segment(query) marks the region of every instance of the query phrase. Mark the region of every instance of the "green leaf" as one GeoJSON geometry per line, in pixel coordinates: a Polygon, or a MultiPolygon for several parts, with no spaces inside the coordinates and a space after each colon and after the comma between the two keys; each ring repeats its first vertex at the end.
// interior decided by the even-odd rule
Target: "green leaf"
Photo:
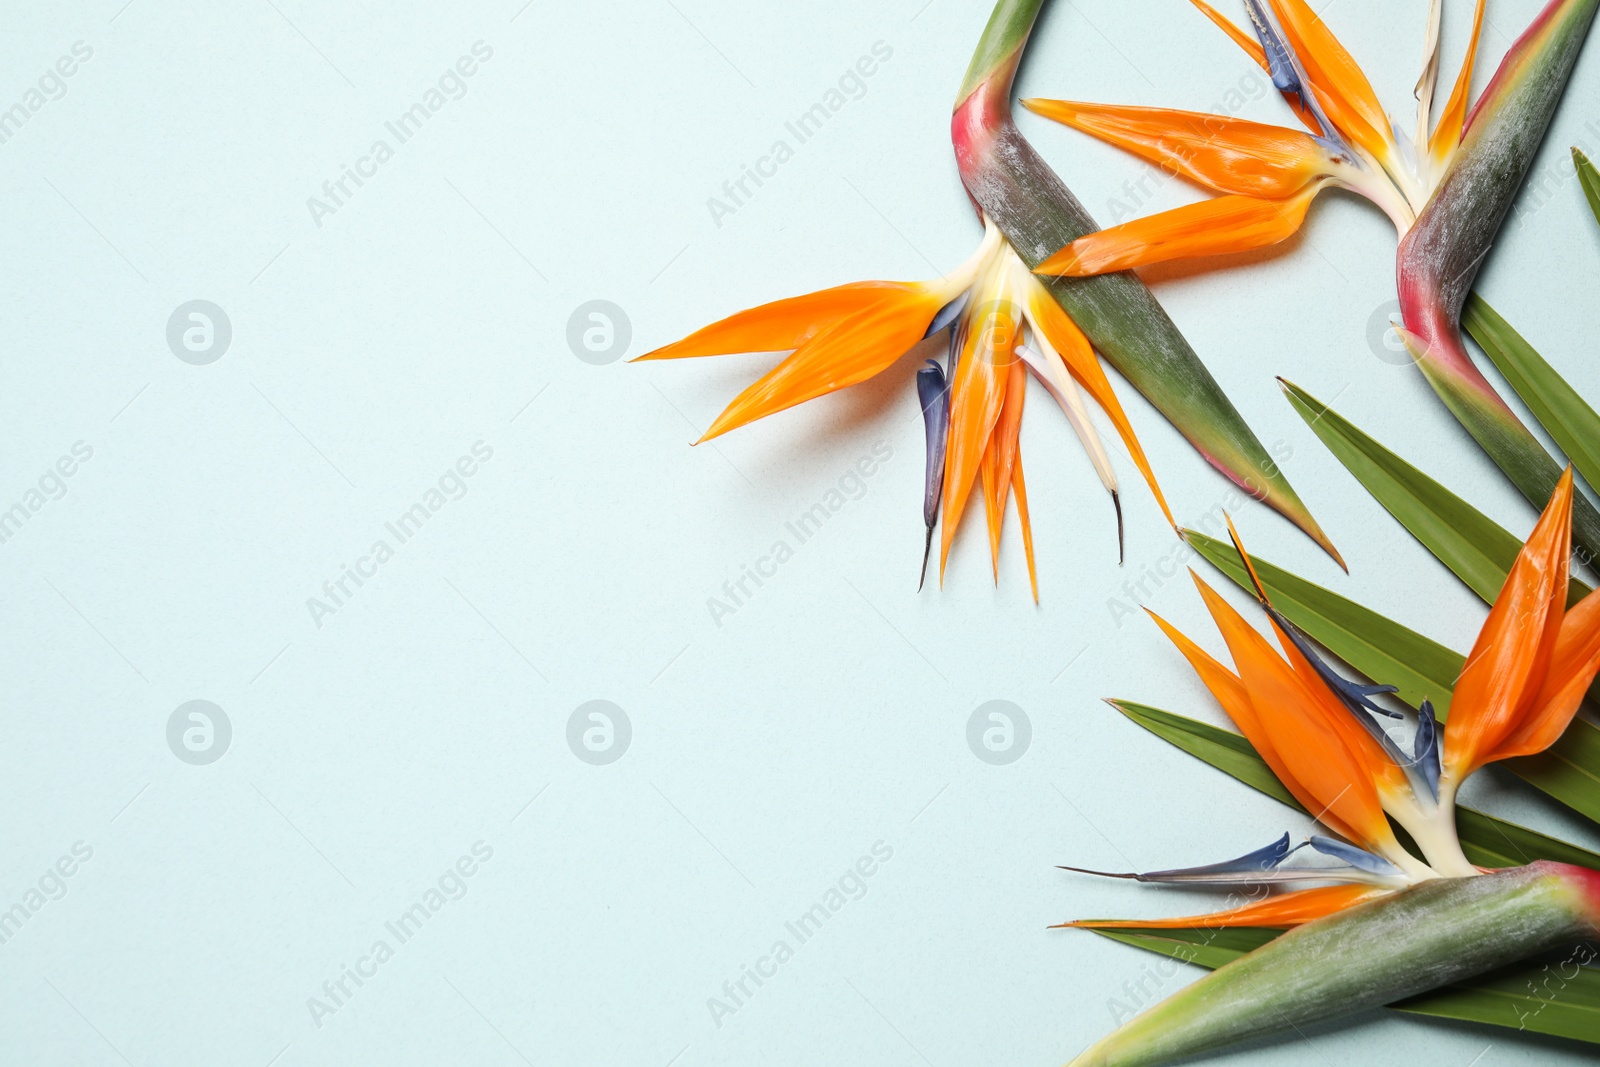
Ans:
{"type": "MultiPolygon", "coordinates": [[[[1593,954],[1575,951],[1562,959],[1526,963],[1389,1005],[1392,1009],[1408,1013],[1471,1022],[1600,1044],[1600,969],[1577,965],[1578,960],[1593,959],[1593,954]]],[[[1277,937],[1281,931],[1253,928],[1210,929],[1202,928],[1172,928],[1152,930],[1087,928],[1107,938],[1212,970],[1277,937]]]]}
{"type": "Polygon", "coordinates": [[[1597,220],[1600,221],[1600,171],[1597,171],[1594,165],[1576,146],[1571,151],[1583,191],[1597,220]]]}
{"type": "MultiPolygon", "coordinates": [[[[1486,602],[1494,602],[1523,543],[1515,536],[1296,385],[1281,382],[1288,399],[1322,441],[1378,502],[1486,602]]],[[[1590,589],[1574,580],[1568,604],[1577,602],[1590,589]]]]}
{"type": "Polygon", "coordinates": [[[1012,72],[1003,72],[1006,65],[1015,63],[1018,52],[1024,48],[1044,0],[999,0],[994,9],[976,47],[956,100],[957,107],[986,80],[1001,71],[1006,79],[1008,89],[1012,72]]]}
{"type": "MultiPolygon", "coordinates": [[[[1400,697],[1415,708],[1424,697],[1431,699],[1441,720],[1447,718],[1453,684],[1465,661],[1463,656],[1348,599],[1252,556],[1257,573],[1277,609],[1300,629],[1369,680],[1398,686],[1400,697]]],[[[1600,728],[1579,715],[1550,750],[1530,758],[1506,761],[1505,766],[1525,781],[1593,821],[1600,823],[1600,728]]],[[[1192,530],[1185,530],[1185,540],[1240,587],[1253,593],[1234,546],[1192,530]]]]}
{"type": "MultiPolygon", "coordinates": [[[[1130,701],[1112,700],[1111,705],[1147,730],[1257,790],[1301,812],[1306,810],[1284,787],[1245,737],[1212,725],[1130,701]]],[[[1461,805],[1457,815],[1458,835],[1469,860],[1480,867],[1518,867],[1543,859],[1600,870],[1600,854],[1461,805]]]]}
{"type": "Polygon", "coordinates": [[[1504,319],[1477,294],[1471,294],[1465,306],[1462,323],[1590,486],[1600,486],[1600,416],[1504,319]]]}
{"type": "Polygon", "coordinates": [[[1246,738],[1241,735],[1159,709],[1129,701],[1113,699],[1106,702],[1136,723],[1165,740],[1263,793],[1289,806],[1304,810],[1295,798],[1282,784],[1246,738]]]}
{"type": "Polygon", "coordinates": [[[1283,931],[1245,927],[1221,928],[1194,928],[1184,927],[1141,929],[1125,929],[1087,925],[1082,927],[1106,938],[1210,969],[1215,969],[1274,939],[1283,931]]]}
{"type": "Polygon", "coordinates": [[[1293,383],[1279,380],[1291,404],[1322,441],[1378,502],[1478,595],[1491,602],[1497,594],[1522,544],[1514,536],[1293,383]]]}

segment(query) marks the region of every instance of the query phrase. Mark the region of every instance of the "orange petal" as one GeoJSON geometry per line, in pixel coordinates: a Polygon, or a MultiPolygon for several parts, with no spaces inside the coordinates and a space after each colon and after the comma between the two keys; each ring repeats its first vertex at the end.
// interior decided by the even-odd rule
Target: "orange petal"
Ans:
{"type": "Polygon", "coordinates": [[[1270,67],[1263,47],[1254,37],[1241,29],[1229,19],[1222,15],[1203,0],[1190,0],[1194,5],[1216,25],[1221,29],[1265,71],[1270,73],[1270,67]]]}
{"type": "Polygon", "coordinates": [[[735,314],[692,333],[681,340],[638,357],[635,361],[668,359],[751,352],[775,352],[796,349],[823,330],[878,303],[926,291],[919,283],[868,281],[839,286],[758,306],[735,314]]]}
{"type": "Polygon", "coordinates": [[[998,472],[1002,480],[1009,483],[1011,479],[1011,471],[1018,454],[1021,422],[1026,398],[1027,366],[1020,360],[1013,359],[1009,367],[1006,383],[1006,392],[1001,414],[996,426],[995,439],[998,446],[997,454],[998,472]]]}
{"type": "Polygon", "coordinates": [[[888,368],[921,338],[939,303],[939,296],[920,286],[903,290],[888,299],[880,299],[859,312],[821,330],[768,373],[741,393],[720,415],[700,440],[705,441],[759,418],[869,378],[888,368]]]}
{"type": "MultiPolygon", "coordinates": [[[[1248,54],[1262,70],[1270,75],[1270,64],[1263,48],[1255,37],[1241,29],[1202,0],[1190,0],[1193,4],[1248,54]]],[[[1312,112],[1295,95],[1289,95],[1285,98],[1296,114],[1311,132],[1320,135],[1324,132],[1312,112]]]]}
{"type": "Polygon", "coordinates": [[[1020,323],[1016,305],[1006,300],[990,300],[981,305],[985,318],[970,325],[968,339],[959,357],[952,388],[951,427],[947,447],[941,522],[941,577],[944,571],[952,541],[1003,405],[1010,367],[1014,361],[1020,323]]]}
{"type": "Polygon", "coordinates": [[[986,451],[982,473],[994,576],[998,581],[998,555],[1005,503],[1013,484],[1012,470],[1016,460],[1027,377],[1027,367],[1021,360],[1014,360],[1007,373],[1005,394],[1000,414],[986,451]]]}
{"type": "Polygon", "coordinates": [[[1442,162],[1455,150],[1463,135],[1474,63],[1484,17],[1486,0],[1477,0],[1474,22],[1466,54],[1453,90],[1444,110],[1440,114],[1429,142],[1429,149],[1436,162],[1442,162]]]}
{"type": "Polygon", "coordinates": [[[1039,283],[1030,294],[1028,308],[1030,320],[1062,358],[1071,373],[1109,417],[1133,460],[1148,484],[1169,523],[1177,525],[1146,456],[1118,399],[1087,338],[1076,324],[1039,283]]]}
{"type": "MultiPolygon", "coordinates": [[[[1239,678],[1195,643],[1158,615],[1146,609],[1151,617],[1185,657],[1228,716],[1250,742],[1278,779],[1305,809],[1313,813],[1324,806],[1296,777],[1276,750],[1271,737],[1263,727],[1246,690],[1239,678]]],[[[1332,813],[1325,813],[1321,821],[1349,840],[1357,840],[1352,831],[1332,813]]],[[[1202,582],[1191,572],[1197,584],[1205,588],[1202,582]]]]}
{"type": "Polygon", "coordinates": [[[1305,0],[1270,0],[1289,43],[1298,55],[1329,118],[1348,139],[1381,161],[1388,157],[1392,146],[1389,122],[1368,79],[1346,50],[1305,0]]]}
{"type": "Polygon", "coordinates": [[[1284,127],[1199,112],[1157,108],[1088,104],[1057,100],[1034,99],[1021,101],[1029,110],[1097,137],[1216,191],[1270,199],[1288,198],[1333,165],[1328,152],[1306,133],[1284,127]]]}
{"type": "Polygon", "coordinates": [[[1206,928],[1241,927],[1290,928],[1334,913],[1391,891],[1366,885],[1349,884],[1320,887],[1274,895],[1260,901],[1215,913],[1157,920],[1081,920],[1060,924],[1059,928],[1064,927],[1121,929],[1206,928]]]}
{"type": "Polygon", "coordinates": [[[998,463],[995,439],[992,435],[986,448],[980,470],[985,507],[985,515],[991,553],[992,572],[994,580],[998,583],[998,553],[1003,520],[1004,497],[1009,491],[1009,481],[1002,484],[998,476],[998,463]]]}
{"type": "Polygon", "coordinates": [[[1543,752],[1565,732],[1600,668],[1600,593],[1592,593],[1565,612],[1540,691],[1520,725],[1483,760],[1489,762],[1543,752]]]}
{"type": "Polygon", "coordinates": [[[1286,767],[1315,801],[1305,805],[1314,817],[1326,822],[1329,815],[1354,834],[1339,831],[1371,851],[1388,852],[1396,843],[1380,802],[1377,789],[1363,762],[1350,749],[1337,730],[1330,730],[1313,697],[1292,669],[1272,648],[1224,599],[1196,576],[1195,580],[1227,644],[1261,730],[1286,767]]]}
{"type": "MultiPolygon", "coordinates": [[[[1535,707],[1561,631],[1569,577],[1572,471],[1565,471],[1538,523],[1516,559],[1468,657],[1451,699],[1451,712],[1444,732],[1443,761],[1446,774],[1458,782],[1492,757],[1503,741],[1516,734],[1535,707]]],[[[1557,679],[1558,690],[1567,679],[1557,679]]]]}
{"type": "MultiPolygon", "coordinates": [[[[1408,795],[1411,787],[1404,771],[1349,710],[1316,667],[1273,616],[1269,621],[1285,659],[1300,682],[1308,699],[1306,710],[1322,727],[1339,736],[1371,781],[1378,787],[1380,795],[1408,795]]],[[[1246,569],[1251,584],[1264,607],[1270,607],[1270,602],[1250,555],[1246,550],[1231,517],[1224,515],[1230,538],[1246,569]]]]}
{"type": "Polygon", "coordinates": [[[1015,454],[1012,472],[1013,484],[1033,599],[1037,606],[1039,600],[1033,541],[1020,450],[1015,454]]]}
{"type": "Polygon", "coordinates": [[[1084,276],[1101,274],[1173,259],[1238,252],[1282,242],[1301,227],[1307,210],[1321,183],[1314,182],[1293,196],[1282,200],[1266,200],[1236,195],[1223,196],[1138,219],[1079,238],[1052,255],[1036,268],[1036,273],[1047,275],[1084,276]]]}
{"type": "Polygon", "coordinates": [[[1380,795],[1390,792],[1400,795],[1409,794],[1410,788],[1404,770],[1391,758],[1330,689],[1305,656],[1274,621],[1272,625],[1286,659],[1308,693],[1314,698],[1318,717],[1325,727],[1340,737],[1369,780],[1379,787],[1380,795]]]}

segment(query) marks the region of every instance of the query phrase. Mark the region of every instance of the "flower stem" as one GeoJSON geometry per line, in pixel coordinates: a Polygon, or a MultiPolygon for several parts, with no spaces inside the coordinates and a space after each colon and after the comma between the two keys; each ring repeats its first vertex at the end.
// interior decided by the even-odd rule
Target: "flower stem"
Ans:
{"type": "MultiPolygon", "coordinates": [[[[1150,291],[1132,271],[1091,277],[1039,279],[1098,349],[1212,464],[1257,499],[1261,499],[1290,519],[1342,564],[1341,557],[1259,440],[1150,291]]],[[[999,0],[975,51],[952,120],[952,140],[964,186],[977,208],[999,228],[1030,271],[1070,241],[1101,228],[1032,147],[1013,122],[1010,97],[1013,80],[1043,0],[999,0]]]]}
{"type": "Polygon", "coordinates": [[[1600,911],[1595,871],[1543,861],[1479,877],[1435,879],[1303,925],[1205,976],[1134,1019],[1078,1056],[1073,1067],[1146,1067],[1254,1037],[1374,1007],[1459,981],[1595,934],[1600,911]]]}

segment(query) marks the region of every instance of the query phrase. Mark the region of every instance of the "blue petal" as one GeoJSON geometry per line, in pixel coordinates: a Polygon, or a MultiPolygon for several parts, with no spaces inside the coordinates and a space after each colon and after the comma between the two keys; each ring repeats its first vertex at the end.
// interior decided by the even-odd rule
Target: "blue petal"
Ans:
{"type": "Polygon", "coordinates": [[[1270,75],[1275,87],[1281,92],[1304,97],[1305,90],[1292,57],[1293,53],[1288,44],[1282,37],[1258,0],[1244,0],[1252,27],[1266,54],[1270,75]]]}
{"type": "Polygon", "coordinates": [[[1322,128],[1323,136],[1319,139],[1357,166],[1362,165],[1359,157],[1349,150],[1338,130],[1328,118],[1314,92],[1308,91],[1298,58],[1273,19],[1258,0],[1245,0],[1251,25],[1264,50],[1273,84],[1285,97],[1292,97],[1310,110],[1322,128]]]}
{"type": "Polygon", "coordinates": [[[1302,876],[1298,872],[1278,871],[1279,864],[1299,846],[1291,847],[1289,834],[1285,833],[1278,841],[1232,860],[1189,868],[1137,873],[1118,873],[1095,871],[1072,867],[1061,868],[1078,872],[1149,882],[1192,884],[1246,884],[1276,881],[1302,876]]]}
{"type": "Polygon", "coordinates": [[[1431,703],[1425,700],[1419,713],[1412,754],[1405,754],[1390,734],[1366,713],[1370,713],[1400,720],[1402,715],[1379,706],[1371,700],[1374,695],[1397,692],[1396,687],[1385,685],[1360,685],[1342,677],[1318,655],[1308,640],[1270,604],[1264,604],[1265,609],[1311,664],[1322,679],[1396,764],[1406,770],[1415,791],[1420,783],[1437,802],[1441,764],[1436,719],[1431,703]]]}
{"type": "Polygon", "coordinates": [[[1414,742],[1414,764],[1419,770],[1435,801],[1439,800],[1439,783],[1441,772],[1441,755],[1439,745],[1439,733],[1435,712],[1431,702],[1425,699],[1420,707],[1414,742]]]}
{"type": "Polygon", "coordinates": [[[923,513],[926,531],[922,573],[924,581],[943,484],[949,427],[950,392],[946,374],[936,361],[930,360],[916,374],[917,388],[924,418],[926,443],[925,493],[923,513]]]}
{"type": "Polygon", "coordinates": [[[1397,688],[1392,685],[1363,685],[1346,679],[1325,662],[1302,633],[1273,607],[1267,604],[1266,609],[1321,678],[1349,709],[1356,712],[1364,711],[1394,719],[1402,719],[1402,715],[1376,704],[1371,698],[1376,695],[1397,693],[1397,688]]]}
{"type": "Polygon", "coordinates": [[[1399,868],[1384,858],[1349,844],[1319,835],[1312,835],[1308,842],[1314,850],[1342,861],[1351,866],[1371,874],[1382,876],[1397,876],[1402,874],[1399,868]]]}
{"type": "Polygon", "coordinates": [[[925,524],[930,527],[934,525],[942,489],[949,424],[950,391],[944,371],[936,361],[929,360],[916,374],[917,387],[925,424],[926,456],[924,512],[925,524]]]}
{"type": "Polygon", "coordinates": [[[965,308],[970,295],[970,290],[965,290],[956,297],[943,306],[933,319],[925,334],[925,338],[931,337],[937,333],[950,327],[957,319],[965,308]]]}

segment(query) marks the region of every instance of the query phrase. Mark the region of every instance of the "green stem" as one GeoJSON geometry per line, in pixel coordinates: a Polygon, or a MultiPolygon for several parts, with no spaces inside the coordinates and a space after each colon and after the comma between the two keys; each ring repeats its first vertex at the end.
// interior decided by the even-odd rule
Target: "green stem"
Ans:
{"type": "Polygon", "coordinates": [[[1205,976],[1107,1036],[1073,1060],[1073,1067],[1147,1067],[1240,1041],[1376,1007],[1469,978],[1595,934],[1595,872],[1543,861],[1482,876],[1434,880],[1300,926],[1205,976]]]}
{"type": "MultiPolygon", "coordinates": [[[[1132,271],[1087,278],[1040,278],[1041,282],[1100,352],[1218,469],[1249,493],[1289,518],[1343,565],[1343,560],[1272,458],[1148,288],[1132,271]]],[[[1018,256],[1031,269],[1072,240],[1101,228],[1042,159],[1012,122],[1011,85],[1043,0],[999,0],[974,53],[952,120],[952,140],[964,185],[977,208],[1000,229],[1018,256]]]]}
{"type": "Polygon", "coordinates": [[[965,101],[979,85],[990,79],[997,69],[1008,66],[999,96],[1008,100],[1016,63],[1045,0],[999,0],[979,41],[957,97],[957,108],[965,101]]]}

